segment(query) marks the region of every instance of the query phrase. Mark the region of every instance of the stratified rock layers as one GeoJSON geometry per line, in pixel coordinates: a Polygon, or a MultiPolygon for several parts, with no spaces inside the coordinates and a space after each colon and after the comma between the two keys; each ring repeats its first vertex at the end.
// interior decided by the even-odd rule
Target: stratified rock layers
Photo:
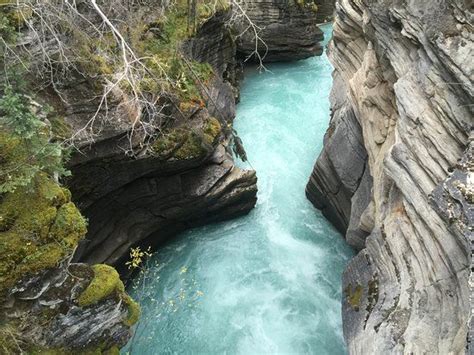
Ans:
{"type": "Polygon", "coordinates": [[[461,353],[465,350],[470,309],[468,284],[470,256],[468,235],[472,233],[473,173],[472,150],[467,148],[472,127],[472,107],[474,87],[471,79],[474,69],[473,56],[472,10],[467,1],[446,1],[342,0],[337,4],[333,40],[330,46],[330,57],[335,67],[331,122],[325,137],[324,148],[317,162],[307,187],[308,198],[343,232],[351,245],[361,250],[348,266],[343,278],[343,317],[344,335],[350,352],[359,354],[380,353],[461,353]]]}
{"type": "Polygon", "coordinates": [[[250,56],[257,61],[261,59],[266,62],[304,59],[316,55],[321,55],[323,50],[319,42],[323,39],[323,34],[316,24],[324,21],[330,12],[330,3],[323,0],[322,11],[319,16],[316,9],[318,1],[270,0],[254,0],[245,2],[241,9],[234,9],[235,15],[238,19],[235,24],[234,29],[238,37],[237,41],[238,51],[246,57],[250,56]],[[253,55],[257,49],[261,58],[257,58],[253,55]],[[246,15],[241,15],[244,10],[246,15]]]}

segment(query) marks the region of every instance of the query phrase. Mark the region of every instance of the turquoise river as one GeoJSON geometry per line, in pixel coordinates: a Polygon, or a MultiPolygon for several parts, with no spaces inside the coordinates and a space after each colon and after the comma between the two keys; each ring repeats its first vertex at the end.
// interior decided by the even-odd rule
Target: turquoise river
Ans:
{"type": "MultiPolygon", "coordinates": [[[[341,236],[309,202],[305,197],[305,186],[316,158],[322,147],[323,137],[329,121],[329,94],[332,83],[332,67],[324,53],[323,56],[287,64],[268,65],[269,71],[261,74],[248,69],[241,90],[241,102],[238,106],[235,127],[243,141],[249,161],[257,172],[259,193],[256,208],[246,217],[191,230],[181,235],[155,253],[149,262],[148,270],[129,292],[142,304],[142,317],[133,339],[124,351],[135,355],[158,354],[345,354],[345,348],[342,334],[341,313],[341,276],[344,268],[353,253],[341,236]]],[[[327,39],[332,32],[329,24],[323,27],[327,39]]]]}

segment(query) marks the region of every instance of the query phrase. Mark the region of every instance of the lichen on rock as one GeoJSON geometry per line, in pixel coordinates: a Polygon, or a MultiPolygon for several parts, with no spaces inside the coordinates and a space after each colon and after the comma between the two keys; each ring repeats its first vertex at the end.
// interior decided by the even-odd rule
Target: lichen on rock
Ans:
{"type": "Polygon", "coordinates": [[[344,291],[346,298],[347,301],[350,305],[354,311],[359,311],[362,299],[363,291],[363,287],[357,283],[353,288],[352,284],[349,284],[345,289],[344,291]]]}

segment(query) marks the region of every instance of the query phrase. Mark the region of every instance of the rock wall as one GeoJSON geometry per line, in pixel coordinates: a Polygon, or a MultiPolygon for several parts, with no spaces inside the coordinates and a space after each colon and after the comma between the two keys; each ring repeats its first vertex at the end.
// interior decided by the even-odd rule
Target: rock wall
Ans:
{"type": "Polygon", "coordinates": [[[307,196],[346,236],[348,243],[361,251],[351,262],[343,275],[343,329],[349,352],[356,354],[383,353],[462,353],[466,350],[470,307],[468,283],[470,260],[469,238],[472,234],[473,172],[472,143],[473,116],[472,107],[474,87],[472,80],[474,65],[471,59],[474,51],[472,26],[473,14],[472,3],[465,1],[340,0],[336,5],[334,36],[329,49],[330,58],[335,68],[333,90],[331,95],[332,113],[330,125],[325,137],[324,148],[317,162],[307,187],[307,196]]]}
{"type": "MultiPolygon", "coordinates": [[[[255,60],[259,60],[253,55],[256,45],[260,55],[264,62],[296,60],[303,59],[316,55],[321,55],[323,49],[319,43],[323,38],[323,34],[316,24],[323,22],[328,13],[327,5],[323,6],[323,12],[318,17],[317,1],[273,0],[255,0],[242,3],[246,15],[242,16],[241,11],[234,10],[238,19],[235,24],[234,30],[238,36],[237,44],[239,52],[246,58],[251,57],[255,60]],[[251,23],[256,27],[251,27],[251,23]]],[[[324,0],[323,4],[328,3],[324,0]]]]}
{"type": "MultiPolygon", "coordinates": [[[[78,63],[56,61],[45,66],[42,60],[58,54],[54,31],[38,38],[33,30],[39,21],[30,11],[25,17],[24,7],[13,3],[5,5],[9,16],[21,17],[12,28],[21,40],[21,46],[16,44],[17,36],[7,39],[28,61],[34,70],[24,76],[30,89],[39,97],[34,106],[52,106],[54,114],[40,118],[48,131],[48,140],[66,140],[75,150],[69,163],[73,176],[67,181],[75,203],[71,201],[71,193],[57,184],[57,176],[39,175],[50,183],[36,184],[33,190],[27,189],[28,200],[13,199],[14,194],[0,197],[0,353],[117,353],[132,335],[131,327],[139,318],[139,306],[126,294],[118,273],[109,264],[123,264],[133,246],[158,245],[171,236],[187,228],[245,214],[256,204],[256,172],[237,168],[230,153],[231,140],[237,140],[232,124],[240,70],[236,57],[235,35],[229,30],[230,11],[221,10],[204,20],[199,16],[199,29],[192,38],[184,41],[176,35],[191,32],[179,9],[167,17],[168,27],[160,20],[160,10],[154,1],[128,4],[135,7],[108,7],[107,13],[119,22],[134,48],[147,53],[157,66],[154,71],[140,69],[140,100],[121,79],[114,83],[123,67],[114,62],[117,48],[103,44],[88,33],[65,33],[60,52],[78,63]],[[161,85],[164,78],[157,76],[164,66],[180,76],[161,85]],[[150,97],[161,112],[150,110],[150,97]],[[86,238],[86,222],[75,206],[89,219],[86,238]],[[180,50],[164,45],[182,43],[180,50]],[[166,58],[170,48],[175,52],[172,58],[166,58]],[[88,265],[77,261],[108,264],[88,265]],[[41,84],[44,77],[48,78],[46,86],[41,84]],[[212,70],[202,63],[210,63],[212,70]]],[[[85,28],[95,21],[103,21],[88,3],[80,2],[71,6],[73,17],[51,16],[53,23],[63,29],[64,19],[86,21],[85,28]],[[84,12],[78,17],[75,10],[84,12]]],[[[303,19],[301,30],[308,30],[311,36],[292,46],[291,51],[305,52],[304,57],[319,52],[317,41],[320,31],[311,23],[303,19]]],[[[48,13],[66,15],[53,4],[48,13]]],[[[273,32],[282,38],[288,24],[273,32]]],[[[65,21],[75,30],[84,29],[76,23],[65,21]]],[[[130,64],[125,53],[122,64],[130,64]]]]}
{"type": "MultiPolygon", "coordinates": [[[[192,134],[181,144],[177,144],[174,151],[164,154],[143,153],[129,158],[124,153],[130,143],[127,139],[132,126],[125,113],[117,107],[114,119],[105,120],[100,134],[92,141],[86,139],[81,144],[81,154],[76,154],[71,161],[73,176],[69,183],[75,199],[89,222],[87,241],[82,244],[76,254],[76,259],[90,263],[105,262],[109,264],[116,264],[128,258],[130,247],[142,244],[157,246],[171,236],[188,228],[245,214],[255,206],[257,189],[255,172],[236,167],[228,151],[230,127],[235,114],[235,85],[237,78],[234,41],[225,25],[230,14],[224,11],[213,17],[201,27],[195,37],[183,44],[183,52],[191,59],[209,63],[214,67],[216,75],[203,91],[203,96],[206,100],[206,108],[196,105],[178,110],[176,106],[169,105],[169,116],[174,117],[178,125],[183,124],[184,134],[192,134]],[[204,139],[195,140],[194,135],[204,135],[204,139]]],[[[87,101],[79,96],[81,100],[69,108],[67,122],[77,130],[90,118],[87,101]]],[[[78,86],[69,90],[68,98],[78,97],[78,86]]],[[[137,147],[142,143],[140,136],[135,136],[137,141],[131,143],[137,147]]],[[[89,92],[85,86],[80,92],[89,92]]]]}

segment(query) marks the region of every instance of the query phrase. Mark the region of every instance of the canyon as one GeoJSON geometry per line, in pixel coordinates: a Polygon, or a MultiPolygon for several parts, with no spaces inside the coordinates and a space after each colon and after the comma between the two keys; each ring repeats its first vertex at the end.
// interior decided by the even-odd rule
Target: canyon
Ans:
{"type": "MultiPolygon", "coordinates": [[[[56,178],[39,175],[35,200],[24,200],[10,223],[12,194],[0,195],[0,278],[15,284],[7,290],[0,289],[0,318],[0,341],[14,329],[23,329],[20,345],[32,340],[38,350],[117,352],[131,339],[139,308],[127,293],[114,265],[125,279],[132,275],[126,266],[131,250],[160,250],[186,230],[239,217],[254,227],[252,214],[261,213],[257,201],[259,168],[234,162],[238,157],[247,161],[246,148],[255,154],[233,125],[245,64],[260,65],[301,60],[324,54],[322,22],[333,20],[333,37],[328,46],[328,57],[334,67],[329,124],[321,150],[306,187],[306,197],[330,221],[357,253],[347,264],[340,283],[327,289],[321,298],[341,297],[343,338],[350,354],[405,353],[462,353],[470,351],[471,294],[471,257],[474,217],[473,69],[473,5],[467,0],[377,0],[301,1],[253,0],[238,4],[243,12],[224,6],[194,20],[194,30],[173,12],[164,24],[153,1],[142,2],[131,11],[120,0],[118,8],[107,7],[106,12],[121,17],[131,43],[155,60],[156,72],[132,69],[128,72],[139,73],[146,91],[161,90],[152,100],[134,101],[130,84],[114,85],[118,48],[105,46],[86,31],[76,38],[69,32],[74,55],[84,55],[78,70],[73,70],[50,85],[44,85],[44,74],[28,79],[40,88],[31,107],[50,107],[61,116],[59,123],[37,109],[45,124],[60,132],[73,149],[68,165],[72,175],[64,180],[71,193],[58,187],[56,178]],[[11,238],[28,225],[24,207],[41,217],[40,236],[61,224],[61,243],[67,246],[45,262],[37,263],[21,247],[14,265],[7,258],[13,249],[11,238]],[[175,83],[157,87],[156,73],[170,74],[178,67],[175,83]],[[173,58],[168,57],[170,43],[180,43],[173,58]],[[20,272],[25,268],[24,276],[3,271],[12,269],[20,272]],[[29,313],[35,315],[28,325],[24,320],[29,313]],[[111,93],[104,105],[103,92],[111,93]],[[187,34],[177,39],[175,33],[187,34]]],[[[31,56],[31,68],[43,70],[41,59],[60,58],[53,37],[39,46],[32,27],[22,26],[21,21],[29,22],[29,14],[15,24],[22,34],[19,54],[31,56]]],[[[306,227],[314,217],[328,236],[337,236],[318,214],[296,198],[305,217],[296,216],[306,227]]],[[[90,6],[78,1],[78,8],[91,23],[102,21],[90,6]]],[[[338,269],[350,252],[340,245],[334,252],[338,269]]],[[[57,251],[54,240],[48,240],[40,249],[57,251]]],[[[298,249],[306,240],[292,247],[304,255],[319,248],[298,249]]],[[[305,271],[298,258],[288,257],[305,271]]],[[[269,237],[282,231],[269,228],[269,237]]],[[[174,270],[177,279],[187,271],[174,270]]],[[[306,273],[297,277],[312,282],[306,273]]],[[[338,334],[338,351],[344,351],[338,334]]],[[[10,340],[5,346],[19,346],[10,340]]],[[[109,38],[118,37],[112,29],[109,38]]],[[[278,180],[277,171],[269,175],[278,180]]],[[[311,265],[317,261],[304,258],[311,265]]]]}

